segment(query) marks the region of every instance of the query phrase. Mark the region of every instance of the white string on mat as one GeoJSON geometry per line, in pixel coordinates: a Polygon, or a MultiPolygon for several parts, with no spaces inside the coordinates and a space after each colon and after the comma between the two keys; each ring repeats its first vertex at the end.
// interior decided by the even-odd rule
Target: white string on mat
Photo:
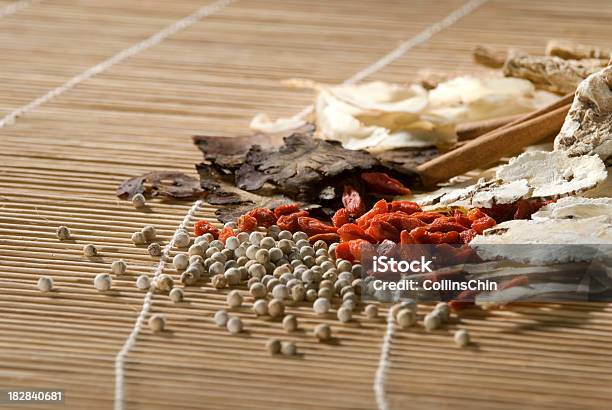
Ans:
{"type": "MultiPolygon", "coordinates": [[[[154,288],[153,282],[152,284],[145,296],[141,310],[130,334],[115,359],[115,393],[114,410],[122,410],[124,402],[124,365],[125,359],[136,342],[145,320],[151,308],[154,288]]],[[[203,202],[202,200],[198,200],[192,206],[187,213],[171,239],[163,249],[159,262],[154,272],[152,282],[162,273],[165,267],[167,257],[175,242],[176,235],[188,224],[190,220],[196,213],[203,202]]]]}
{"type": "Polygon", "coordinates": [[[13,123],[19,117],[27,113],[48,102],[54,98],[73,88],[82,82],[96,75],[105,71],[114,65],[151,47],[158,44],[170,36],[217,12],[237,0],[218,0],[197,10],[188,16],[172,24],[146,39],[128,48],[121,51],[102,62],[73,77],[61,85],[51,90],[27,104],[12,111],[0,120],[0,128],[13,123]]]}
{"type": "MultiPolygon", "coordinates": [[[[397,47],[374,63],[358,72],[342,83],[345,84],[354,84],[366,78],[387,66],[402,56],[411,49],[428,41],[434,35],[452,25],[460,19],[464,17],[488,1],[489,0],[472,0],[452,12],[444,18],[430,26],[416,35],[403,42],[397,47]]],[[[313,105],[311,104],[294,116],[294,118],[301,119],[309,115],[313,112],[313,105]]]]}
{"type": "MultiPolygon", "coordinates": [[[[383,68],[397,59],[414,47],[427,41],[435,34],[451,25],[489,0],[472,0],[450,14],[440,21],[401,44],[395,49],[373,64],[360,71],[343,83],[348,84],[360,81],[383,68]]],[[[124,394],[124,371],[123,367],[125,358],[135,344],[144,320],[150,309],[153,292],[151,288],[146,294],[142,309],[131,333],[116,358],[115,365],[115,410],[123,410],[124,394]]],[[[388,405],[385,395],[385,388],[386,370],[389,360],[389,356],[394,329],[392,314],[389,310],[386,332],[384,338],[379,362],[374,382],[374,390],[379,410],[388,410],[388,405]]],[[[165,259],[174,242],[174,236],[170,243],[164,248],[160,262],[155,272],[154,278],[162,272],[165,265],[165,259]]],[[[174,235],[188,222],[202,202],[200,199],[193,204],[182,223],[174,235]]],[[[312,112],[313,107],[311,104],[295,116],[301,118],[312,112]]]]}
{"type": "Polygon", "coordinates": [[[41,0],[20,0],[6,6],[0,10],[0,18],[6,17],[10,15],[14,14],[36,2],[43,1],[41,0]]]}

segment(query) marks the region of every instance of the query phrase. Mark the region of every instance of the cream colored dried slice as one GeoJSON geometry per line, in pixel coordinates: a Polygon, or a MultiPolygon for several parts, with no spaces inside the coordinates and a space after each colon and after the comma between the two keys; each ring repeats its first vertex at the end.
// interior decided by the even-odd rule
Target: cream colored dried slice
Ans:
{"type": "Polygon", "coordinates": [[[529,197],[531,191],[527,181],[523,179],[510,182],[507,183],[499,180],[487,181],[482,180],[471,186],[453,191],[446,194],[440,198],[439,203],[443,205],[454,206],[487,207],[491,207],[495,204],[502,204],[513,203],[521,199],[529,197]]]}
{"type": "Polygon", "coordinates": [[[264,113],[259,113],[253,117],[250,124],[250,128],[254,131],[261,132],[267,134],[274,134],[286,132],[305,126],[306,122],[304,119],[296,117],[279,118],[275,120],[270,119],[268,115],[264,113]]]}
{"type": "Polygon", "coordinates": [[[581,219],[602,216],[606,217],[608,222],[612,222],[612,198],[588,198],[571,196],[562,198],[555,202],[547,205],[543,207],[537,212],[532,215],[532,220],[559,219],[581,219]]]}
{"type": "Polygon", "coordinates": [[[579,84],[574,100],[559,134],[555,139],[555,150],[563,150],[570,156],[597,154],[605,161],[610,161],[612,157],[612,66],[611,66],[590,76],[579,84]]]}
{"type": "Polygon", "coordinates": [[[607,178],[607,172],[604,164],[598,156],[568,157],[564,152],[560,151],[547,152],[543,151],[533,151],[524,153],[512,159],[507,165],[499,167],[495,176],[506,183],[525,179],[532,190],[530,196],[536,198],[555,198],[578,193],[591,189],[607,178]]]}

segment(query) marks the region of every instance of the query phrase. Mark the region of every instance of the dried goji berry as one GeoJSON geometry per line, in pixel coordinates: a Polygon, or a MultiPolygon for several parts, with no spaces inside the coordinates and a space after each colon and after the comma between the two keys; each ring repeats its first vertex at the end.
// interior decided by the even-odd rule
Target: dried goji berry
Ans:
{"type": "Polygon", "coordinates": [[[208,233],[212,234],[215,239],[217,239],[219,235],[219,229],[217,228],[207,221],[203,220],[200,220],[195,223],[194,228],[194,233],[196,237],[201,236],[207,233],[208,233]]]}
{"type": "Polygon", "coordinates": [[[477,235],[477,232],[473,229],[470,229],[463,231],[459,234],[462,243],[467,244],[477,235]]]}
{"type": "Polygon", "coordinates": [[[414,244],[416,243],[412,237],[410,236],[410,232],[406,230],[402,230],[400,234],[400,244],[403,245],[409,245],[414,244]]]}
{"type": "MultiPolygon", "coordinates": [[[[411,230],[417,227],[426,225],[425,223],[416,218],[409,216],[402,212],[396,211],[397,212],[392,212],[376,215],[372,218],[370,222],[375,221],[382,221],[387,222],[394,226],[397,230],[411,230]]],[[[370,225],[368,223],[366,226],[370,225]]]]}
{"type": "Polygon", "coordinates": [[[300,228],[298,222],[298,217],[304,217],[309,215],[309,211],[299,211],[288,215],[284,215],[278,218],[277,223],[280,229],[285,230],[292,232],[297,232],[300,228]]]}
{"type": "Polygon", "coordinates": [[[399,232],[394,226],[386,222],[382,221],[372,221],[369,227],[365,230],[366,234],[370,236],[379,242],[387,239],[391,240],[395,242],[399,242],[400,237],[399,232]]]}
{"type": "Polygon", "coordinates": [[[340,208],[331,218],[334,226],[338,228],[350,222],[349,214],[347,210],[343,208],[340,208]]]}
{"type": "Polygon", "coordinates": [[[474,221],[477,219],[487,216],[480,208],[475,208],[468,211],[466,216],[472,221],[474,221]]]}
{"type": "Polygon", "coordinates": [[[411,217],[416,218],[426,223],[431,223],[436,219],[445,216],[442,214],[437,212],[433,212],[426,211],[422,212],[418,212],[411,214],[411,217]]]}
{"type": "Polygon", "coordinates": [[[288,215],[299,211],[299,206],[296,204],[284,204],[286,205],[281,205],[275,208],[274,211],[274,215],[278,218],[284,215],[288,215]]]}
{"type": "Polygon", "coordinates": [[[245,214],[239,217],[237,222],[237,226],[240,231],[246,232],[250,232],[256,229],[258,224],[256,219],[253,217],[245,214]]]}
{"type": "Polygon", "coordinates": [[[471,220],[465,215],[459,211],[455,211],[453,215],[456,221],[462,225],[466,228],[470,228],[471,226],[472,220],[471,220]]]}
{"type": "Polygon", "coordinates": [[[460,238],[459,233],[454,231],[448,232],[430,232],[424,227],[416,228],[410,232],[411,237],[418,243],[423,244],[460,243],[460,238]]]}
{"type": "Polygon", "coordinates": [[[379,172],[365,172],[361,174],[361,179],[365,182],[369,189],[376,193],[386,195],[408,195],[412,192],[398,180],[389,176],[385,173],[379,172]]]}
{"type": "Polygon", "coordinates": [[[363,250],[367,247],[369,247],[373,249],[371,243],[365,240],[361,239],[356,239],[348,242],[350,252],[356,260],[360,260],[363,250]]]}
{"type": "Polygon", "coordinates": [[[439,217],[432,222],[428,227],[429,232],[450,232],[452,231],[461,232],[468,229],[456,221],[454,217],[439,217]]]}
{"type": "Polygon", "coordinates": [[[484,217],[475,220],[472,224],[472,229],[474,229],[478,234],[482,234],[485,230],[492,227],[496,225],[496,221],[492,218],[488,216],[484,216],[484,217]]]}
{"type": "Polygon", "coordinates": [[[231,227],[226,227],[220,232],[218,240],[219,239],[224,245],[228,237],[235,236],[235,234],[231,227]]]}
{"type": "Polygon", "coordinates": [[[354,261],[354,257],[352,254],[350,250],[350,246],[348,242],[342,242],[337,245],[335,252],[336,259],[342,259],[350,261],[354,261]]]}
{"type": "Polygon", "coordinates": [[[344,185],[344,191],[342,197],[342,202],[344,206],[350,216],[357,217],[361,215],[365,212],[365,205],[358,191],[354,189],[351,185],[344,185]]]}
{"type": "Polygon", "coordinates": [[[337,229],[336,227],[322,223],[322,222],[314,218],[308,217],[298,217],[298,223],[300,230],[311,236],[323,233],[336,233],[337,229]]]}
{"type": "Polygon", "coordinates": [[[356,221],[359,226],[363,226],[376,215],[388,212],[388,204],[383,198],[375,203],[371,210],[370,210],[357,219],[356,221]]]}
{"type": "Polygon", "coordinates": [[[338,228],[337,232],[340,237],[343,241],[348,241],[358,239],[363,239],[370,242],[376,242],[373,238],[366,234],[364,229],[355,224],[350,223],[342,226],[343,227],[338,228]]]}
{"type": "Polygon", "coordinates": [[[338,242],[340,241],[340,237],[338,234],[334,233],[323,233],[321,234],[317,234],[310,237],[309,240],[310,244],[313,244],[319,240],[321,240],[329,244],[333,243],[338,242]]]}
{"type": "Polygon", "coordinates": [[[397,211],[398,212],[402,212],[410,215],[416,212],[421,212],[422,210],[418,204],[411,201],[400,200],[396,201],[391,201],[388,205],[389,211],[393,212],[397,211]]]}
{"type": "Polygon", "coordinates": [[[274,214],[270,209],[266,208],[255,208],[245,214],[252,217],[256,219],[259,226],[269,227],[272,225],[276,224],[277,220],[276,216],[274,214]]]}

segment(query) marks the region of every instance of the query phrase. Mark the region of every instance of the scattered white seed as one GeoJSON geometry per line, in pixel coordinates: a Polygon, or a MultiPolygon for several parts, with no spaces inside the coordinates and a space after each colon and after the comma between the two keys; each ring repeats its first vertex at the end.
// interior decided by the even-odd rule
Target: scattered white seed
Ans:
{"type": "Polygon", "coordinates": [[[416,320],[416,318],[415,314],[411,311],[407,309],[400,311],[397,316],[397,321],[398,325],[402,328],[407,328],[415,324],[416,320]]]}
{"type": "Polygon", "coordinates": [[[324,288],[320,288],[318,292],[318,297],[320,298],[324,298],[331,301],[333,294],[332,290],[328,287],[322,287],[324,288]]]}
{"type": "Polygon", "coordinates": [[[442,321],[440,315],[434,312],[427,314],[424,318],[424,325],[427,331],[432,331],[436,329],[441,325],[442,321]]]}
{"type": "Polygon", "coordinates": [[[43,276],[39,278],[37,285],[38,289],[42,292],[48,292],[52,290],[53,288],[53,280],[51,277],[47,276],[43,276]]]}
{"type": "Polygon", "coordinates": [[[184,286],[193,286],[197,283],[198,279],[198,276],[196,271],[190,268],[182,273],[181,272],[180,281],[184,286]]]}
{"type": "Polygon", "coordinates": [[[285,284],[277,284],[272,290],[272,295],[275,299],[279,299],[281,300],[285,299],[289,297],[289,292],[285,284]]]}
{"type": "Polygon", "coordinates": [[[262,299],[257,299],[253,304],[252,308],[256,315],[261,316],[263,316],[268,314],[268,304],[266,300],[262,299]]]}
{"type": "Polygon", "coordinates": [[[225,272],[225,268],[224,263],[217,261],[213,263],[212,263],[209,268],[209,272],[211,275],[215,275],[222,274],[225,272]]]}
{"type": "Polygon", "coordinates": [[[378,307],[375,305],[371,304],[366,306],[365,311],[366,316],[370,319],[374,319],[378,317],[378,307]]]}
{"type": "Polygon", "coordinates": [[[229,307],[232,308],[237,308],[241,306],[243,302],[243,298],[239,291],[237,290],[232,290],[227,294],[226,301],[229,307]]]}
{"type": "Polygon", "coordinates": [[[69,229],[65,226],[59,226],[56,231],[56,234],[59,240],[67,240],[71,238],[71,233],[69,229]]]}
{"type": "Polygon", "coordinates": [[[159,243],[153,242],[147,248],[147,250],[150,256],[154,257],[158,257],[161,256],[162,252],[162,249],[159,243]]]}
{"type": "Polygon", "coordinates": [[[110,275],[105,273],[102,273],[95,276],[94,281],[94,287],[99,291],[107,291],[111,288],[112,284],[112,279],[110,275]]]}
{"type": "Polygon", "coordinates": [[[329,300],[325,298],[319,298],[314,301],[313,305],[313,309],[315,313],[319,315],[323,315],[327,313],[329,310],[331,306],[329,300]]]}
{"type": "Polygon", "coordinates": [[[174,239],[174,245],[179,248],[187,248],[189,245],[191,241],[189,234],[184,231],[180,231],[175,234],[174,239]]]}
{"type": "Polygon", "coordinates": [[[297,318],[293,315],[287,315],[283,318],[282,325],[283,329],[288,332],[293,332],[297,330],[298,326],[297,318]]]}
{"type": "Polygon", "coordinates": [[[457,345],[461,347],[463,347],[467,346],[470,342],[470,336],[468,331],[464,329],[459,329],[461,330],[457,330],[454,334],[454,340],[457,345]]]}
{"type": "Polygon", "coordinates": [[[332,334],[331,329],[331,327],[327,324],[320,324],[315,327],[314,332],[315,336],[321,341],[326,341],[330,339],[332,334]]]}
{"type": "Polygon", "coordinates": [[[305,233],[301,231],[298,231],[293,234],[293,240],[297,242],[297,241],[302,240],[308,240],[308,235],[305,233]]]}
{"type": "Polygon", "coordinates": [[[203,257],[204,256],[207,249],[198,244],[194,244],[189,247],[188,252],[189,257],[193,256],[199,256],[203,257]]]}
{"type": "Polygon", "coordinates": [[[146,243],[144,236],[142,233],[143,232],[134,232],[132,235],[131,239],[135,245],[142,245],[146,243]]]}
{"type": "Polygon", "coordinates": [[[338,263],[337,264],[337,268],[339,272],[351,272],[352,266],[352,265],[349,261],[343,260],[342,260],[338,263]]]}
{"type": "Polygon", "coordinates": [[[281,350],[284,355],[289,356],[293,356],[297,354],[297,346],[292,342],[283,342],[281,346],[281,350]]]}
{"type": "Polygon", "coordinates": [[[435,306],[434,311],[435,311],[439,314],[442,321],[444,322],[448,320],[450,316],[449,305],[445,302],[440,302],[435,306]]]}
{"type": "Polygon", "coordinates": [[[184,293],[182,289],[180,288],[174,288],[170,291],[169,296],[170,300],[175,303],[178,303],[182,301],[184,297],[184,293]]]}
{"type": "Polygon", "coordinates": [[[237,334],[242,332],[243,328],[243,324],[240,318],[236,317],[231,317],[227,322],[227,326],[226,324],[228,331],[232,334],[237,334]]]}
{"type": "Polygon", "coordinates": [[[240,244],[240,242],[238,238],[236,237],[231,237],[227,238],[225,246],[226,246],[226,249],[232,250],[232,251],[238,248],[240,244]]]}
{"type": "Polygon", "coordinates": [[[268,236],[262,239],[259,244],[260,247],[268,250],[275,246],[276,242],[275,241],[272,237],[268,236]]]}
{"type": "Polygon", "coordinates": [[[292,300],[296,302],[300,302],[304,300],[306,297],[306,290],[303,285],[300,283],[291,288],[291,296],[292,300]]]}
{"type": "Polygon", "coordinates": [[[229,286],[236,286],[240,284],[242,276],[242,275],[239,269],[235,268],[229,268],[224,274],[225,277],[229,286]]]}
{"type": "Polygon", "coordinates": [[[261,264],[265,264],[269,262],[270,258],[268,249],[259,249],[255,254],[255,260],[261,264]]]}
{"type": "Polygon", "coordinates": [[[137,278],[136,283],[136,285],[137,289],[142,290],[147,290],[150,288],[151,284],[150,278],[146,275],[141,275],[137,278]]]}
{"type": "Polygon", "coordinates": [[[166,320],[164,316],[160,314],[155,314],[150,317],[148,322],[150,329],[154,332],[160,332],[164,330],[166,324],[166,320]]]}
{"type": "Polygon", "coordinates": [[[154,285],[157,290],[161,292],[170,292],[174,286],[174,282],[171,276],[170,276],[166,274],[161,274],[155,279],[154,280],[154,285]]]}
{"type": "Polygon", "coordinates": [[[305,297],[308,302],[312,302],[316,300],[317,298],[317,291],[314,289],[308,289],[306,292],[306,293],[305,297]]]}
{"type": "Polygon", "coordinates": [[[183,253],[179,253],[174,256],[173,260],[173,264],[178,273],[183,271],[188,267],[189,263],[189,259],[187,255],[183,253]]]}
{"type": "Polygon", "coordinates": [[[211,282],[212,286],[217,289],[221,289],[226,287],[227,286],[227,282],[224,275],[222,274],[217,274],[212,277],[211,282]]]}
{"type": "Polygon", "coordinates": [[[352,309],[350,309],[346,307],[340,307],[337,312],[337,316],[339,321],[343,323],[346,323],[352,320],[352,309]]]}
{"type": "Polygon", "coordinates": [[[146,242],[152,242],[156,237],[156,231],[153,225],[147,225],[143,227],[141,231],[144,237],[146,242]]]}
{"type": "Polygon", "coordinates": [[[267,290],[266,286],[262,283],[261,282],[257,282],[252,285],[249,289],[250,292],[253,297],[253,298],[258,299],[265,298],[267,294],[267,290]]]}
{"type": "Polygon", "coordinates": [[[281,341],[277,339],[269,339],[266,343],[266,349],[269,353],[273,355],[278,354],[281,352],[281,341]]]}
{"type": "Polygon", "coordinates": [[[229,317],[227,313],[223,308],[215,313],[214,318],[215,323],[219,326],[226,326],[226,325],[228,321],[229,317]]]}
{"type": "Polygon", "coordinates": [[[283,315],[285,310],[285,307],[284,302],[278,299],[272,299],[268,304],[268,312],[270,316],[274,317],[278,317],[283,315]]]}
{"type": "Polygon", "coordinates": [[[121,275],[125,274],[127,268],[127,264],[122,260],[118,260],[111,263],[111,272],[117,275],[121,275]]]}
{"type": "Polygon", "coordinates": [[[417,304],[414,300],[410,299],[406,299],[406,300],[396,304],[391,307],[391,313],[394,319],[397,319],[397,316],[401,310],[409,310],[416,314],[417,310],[417,304]]]}
{"type": "Polygon", "coordinates": [[[83,250],[84,256],[89,257],[95,257],[97,254],[97,248],[92,244],[88,244],[84,246],[83,250]]]}
{"type": "Polygon", "coordinates": [[[133,206],[137,208],[141,208],[146,206],[146,202],[145,198],[142,194],[138,193],[132,197],[132,202],[133,206]]]}

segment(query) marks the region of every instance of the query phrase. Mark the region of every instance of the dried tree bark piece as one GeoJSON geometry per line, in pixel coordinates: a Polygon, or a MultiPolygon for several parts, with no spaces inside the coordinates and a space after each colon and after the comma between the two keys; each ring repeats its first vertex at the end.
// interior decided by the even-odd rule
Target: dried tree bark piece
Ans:
{"type": "Polygon", "coordinates": [[[563,59],[573,59],[577,60],[586,59],[602,59],[607,60],[612,57],[612,50],[587,45],[579,44],[563,40],[550,40],[547,45],[546,50],[546,55],[559,57],[563,59]]]}
{"type": "Polygon", "coordinates": [[[202,190],[199,180],[180,172],[170,171],[154,171],[140,176],[129,179],[123,182],[118,188],[116,192],[117,196],[126,199],[130,199],[135,195],[139,193],[152,196],[161,195],[169,197],[183,199],[196,197],[202,194],[202,190]]]}
{"type": "Polygon", "coordinates": [[[508,57],[508,52],[501,50],[496,50],[488,47],[482,46],[476,46],[473,51],[473,57],[474,61],[478,63],[487,67],[494,68],[498,69],[503,67],[508,57]]]}
{"type": "Polygon", "coordinates": [[[612,65],[590,76],[579,84],[574,100],[559,134],[555,139],[555,150],[563,150],[571,157],[583,155],[598,154],[604,162],[609,162],[612,158],[612,65]]]}
{"type": "Polygon", "coordinates": [[[574,91],[580,82],[590,75],[602,69],[607,64],[603,60],[595,59],[573,60],[564,60],[558,57],[544,56],[532,56],[525,54],[513,54],[507,59],[503,67],[503,72],[506,76],[526,79],[532,82],[536,87],[557,93],[566,94],[574,91]]]}

